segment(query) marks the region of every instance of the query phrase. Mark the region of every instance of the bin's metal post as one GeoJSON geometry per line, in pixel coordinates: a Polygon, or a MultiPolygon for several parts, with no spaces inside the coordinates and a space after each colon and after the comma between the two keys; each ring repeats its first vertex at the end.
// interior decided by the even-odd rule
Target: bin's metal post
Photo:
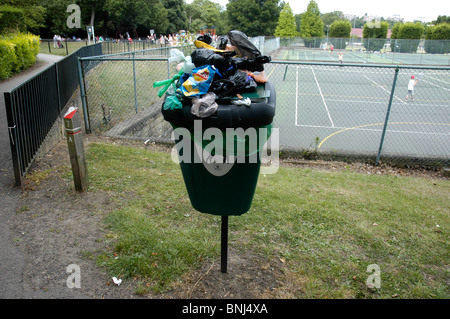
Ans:
{"type": "Polygon", "coordinates": [[[383,128],[382,135],[381,139],[377,156],[375,165],[378,166],[382,148],[388,123],[389,119],[390,112],[394,95],[399,69],[398,65],[395,70],[395,73],[391,91],[388,108],[386,114],[386,116],[383,128]]]}
{"type": "Polygon", "coordinates": [[[83,145],[81,127],[81,120],[78,112],[78,108],[74,107],[70,107],[68,111],[64,117],[64,123],[67,137],[67,141],[75,187],[76,190],[82,192],[87,190],[89,186],[88,177],[83,145]]]}
{"type": "Polygon", "coordinates": [[[228,216],[222,216],[221,235],[221,272],[226,274],[227,270],[228,248],[228,216]]]}

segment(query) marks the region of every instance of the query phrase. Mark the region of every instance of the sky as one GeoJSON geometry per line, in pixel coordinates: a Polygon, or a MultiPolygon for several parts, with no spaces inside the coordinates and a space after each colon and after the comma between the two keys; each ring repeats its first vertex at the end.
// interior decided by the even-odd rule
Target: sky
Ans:
{"type": "MultiPolygon", "coordinates": [[[[335,11],[341,11],[345,14],[353,14],[358,16],[362,16],[366,13],[370,16],[377,16],[387,18],[390,16],[398,15],[406,21],[420,20],[424,22],[430,22],[438,17],[438,15],[445,15],[450,16],[450,4],[445,0],[343,0],[339,1],[335,0],[315,0],[318,4],[321,13],[325,13],[335,11]]],[[[290,5],[294,14],[304,13],[310,0],[286,0],[290,5]]],[[[211,0],[225,7],[229,0],[211,0]]],[[[187,3],[191,3],[193,0],[186,0],[187,3]]]]}

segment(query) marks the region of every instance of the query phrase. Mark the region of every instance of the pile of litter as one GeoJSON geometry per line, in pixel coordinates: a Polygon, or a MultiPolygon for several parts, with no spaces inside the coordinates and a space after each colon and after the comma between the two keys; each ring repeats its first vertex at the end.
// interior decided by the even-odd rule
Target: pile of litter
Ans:
{"type": "Polygon", "coordinates": [[[229,32],[227,36],[220,36],[216,47],[212,46],[212,37],[208,34],[200,36],[195,41],[196,50],[189,56],[185,57],[183,53],[176,49],[171,49],[169,62],[179,62],[177,69],[178,73],[170,79],[153,83],[153,87],[162,87],[157,95],[161,97],[166,94],[163,109],[168,110],[181,109],[184,104],[191,103],[191,113],[200,118],[208,117],[214,114],[219,106],[216,100],[228,97],[238,97],[231,100],[231,104],[250,106],[251,102],[249,98],[244,98],[241,94],[256,91],[258,84],[267,83],[267,78],[264,73],[264,64],[271,62],[271,57],[263,55],[251,42],[245,34],[240,31],[233,30],[229,32]]]}

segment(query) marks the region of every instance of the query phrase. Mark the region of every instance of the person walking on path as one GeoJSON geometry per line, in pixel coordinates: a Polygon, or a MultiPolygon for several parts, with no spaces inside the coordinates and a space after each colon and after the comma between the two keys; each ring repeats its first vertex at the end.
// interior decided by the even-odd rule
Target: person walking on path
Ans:
{"type": "Polygon", "coordinates": [[[408,93],[406,97],[406,101],[408,101],[409,96],[411,97],[411,101],[413,101],[414,95],[414,91],[415,85],[416,85],[418,81],[416,80],[415,79],[414,75],[412,75],[410,80],[408,84],[408,93]]]}

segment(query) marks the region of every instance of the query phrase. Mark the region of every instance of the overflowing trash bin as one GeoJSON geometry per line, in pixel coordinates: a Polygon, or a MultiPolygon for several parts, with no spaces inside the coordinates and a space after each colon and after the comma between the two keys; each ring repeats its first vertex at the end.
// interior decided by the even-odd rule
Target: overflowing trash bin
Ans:
{"type": "Polygon", "coordinates": [[[264,64],[270,62],[270,57],[262,55],[258,49],[251,43],[245,34],[239,31],[230,31],[227,36],[222,36],[214,48],[210,35],[203,35],[195,41],[196,49],[188,58],[175,48],[171,52],[171,61],[179,61],[177,74],[171,79],[155,83],[155,87],[163,86],[158,96],[166,95],[161,110],[165,120],[172,124],[181,169],[186,187],[192,206],[199,212],[222,216],[242,215],[250,209],[255,191],[261,164],[261,154],[265,142],[269,139],[276,106],[276,93],[273,85],[264,75],[264,64]]]}

